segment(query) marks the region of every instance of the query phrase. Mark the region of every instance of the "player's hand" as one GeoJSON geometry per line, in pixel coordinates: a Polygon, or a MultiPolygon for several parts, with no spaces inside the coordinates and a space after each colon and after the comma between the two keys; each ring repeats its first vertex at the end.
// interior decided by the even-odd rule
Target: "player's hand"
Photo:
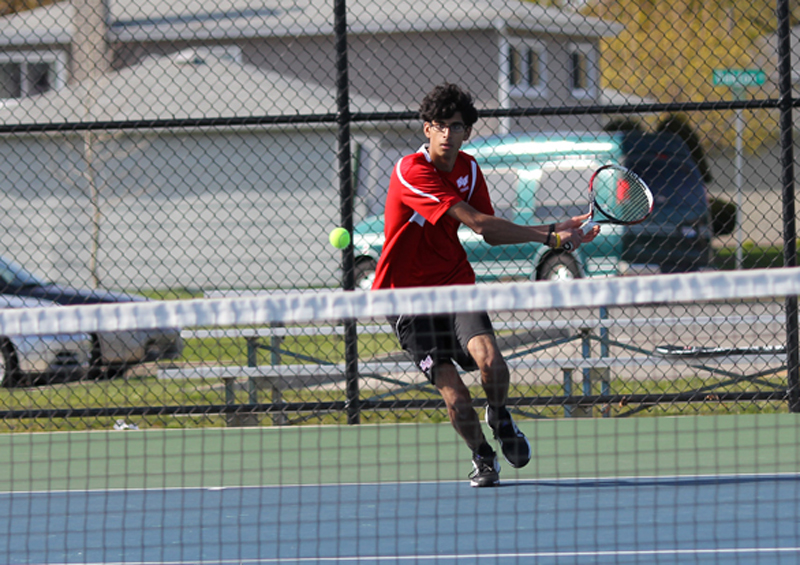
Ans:
{"type": "Polygon", "coordinates": [[[566,221],[556,225],[556,230],[561,238],[561,242],[562,248],[567,241],[571,243],[570,251],[576,249],[582,244],[590,242],[600,233],[600,225],[593,226],[585,235],[581,227],[590,219],[590,213],[582,215],[573,217],[566,221]]]}

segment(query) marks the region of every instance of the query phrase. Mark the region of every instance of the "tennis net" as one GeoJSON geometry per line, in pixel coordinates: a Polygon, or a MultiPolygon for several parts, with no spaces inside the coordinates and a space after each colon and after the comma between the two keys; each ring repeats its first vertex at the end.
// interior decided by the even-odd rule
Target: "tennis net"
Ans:
{"type": "MultiPolygon", "coordinates": [[[[665,563],[793,562],[800,558],[800,453],[797,420],[797,296],[800,292],[800,268],[364,292],[327,291],[235,293],[204,299],[0,311],[0,335],[34,338],[179,329],[184,343],[182,359],[130,369],[124,378],[95,380],[83,376],[3,389],[0,482],[0,560],[5,563],[665,563]],[[517,469],[506,461],[489,425],[481,426],[500,463],[499,489],[470,489],[474,455],[449,422],[444,399],[399,344],[388,318],[487,311],[511,375],[506,407],[531,446],[531,462],[517,469]]],[[[479,371],[460,371],[481,421],[487,402],[479,371]]]]}

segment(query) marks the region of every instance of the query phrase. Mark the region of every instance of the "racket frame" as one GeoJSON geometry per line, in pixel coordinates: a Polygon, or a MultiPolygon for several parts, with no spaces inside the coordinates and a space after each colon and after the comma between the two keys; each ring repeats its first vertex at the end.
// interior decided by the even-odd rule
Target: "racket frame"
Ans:
{"type": "Polygon", "coordinates": [[[628,168],[615,164],[606,164],[599,168],[593,173],[589,183],[590,199],[590,209],[591,219],[588,221],[597,224],[634,225],[645,221],[652,213],[654,205],[654,198],[651,190],[641,177],[628,168]],[[645,215],[638,219],[634,220],[621,220],[608,213],[596,200],[596,193],[594,185],[596,178],[604,171],[612,169],[626,175],[630,176],[644,188],[646,193],[649,197],[649,207],[645,215]],[[608,220],[594,220],[595,208],[598,209],[608,220]]]}
{"type": "MultiPolygon", "coordinates": [[[[607,224],[624,225],[634,225],[645,221],[652,213],[654,205],[654,198],[651,190],[641,177],[629,169],[618,164],[611,163],[602,166],[595,170],[590,179],[589,184],[589,207],[590,219],[580,227],[584,234],[588,233],[595,225],[607,224]],[[639,219],[626,221],[618,219],[607,213],[596,201],[595,197],[596,193],[594,185],[595,180],[600,173],[610,169],[615,170],[627,175],[634,177],[637,182],[641,183],[649,197],[649,208],[646,214],[639,219]],[[597,209],[606,219],[598,220],[594,220],[595,210],[597,209]]],[[[572,242],[565,242],[562,248],[569,252],[573,250],[572,242]]]]}

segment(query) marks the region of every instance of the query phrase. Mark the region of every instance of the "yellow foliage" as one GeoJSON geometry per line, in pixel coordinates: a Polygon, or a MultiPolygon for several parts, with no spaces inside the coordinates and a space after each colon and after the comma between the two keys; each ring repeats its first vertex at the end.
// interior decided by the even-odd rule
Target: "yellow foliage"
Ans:
{"type": "Polygon", "coordinates": [[[48,5],[55,3],[55,0],[0,0],[0,16],[4,16],[48,5]]]}
{"type": "MultiPolygon", "coordinates": [[[[625,27],[617,37],[602,40],[601,82],[603,87],[662,103],[696,102],[710,100],[731,100],[733,95],[729,87],[712,85],[713,69],[746,68],[763,68],[769,75],[775,67],[774,55],[766,47],[766,36],[774,31],[777,24],[773,0],[674,0],[670,2],[655,0],[597,0],[584,7],[584,15],[617,22],[625,27]]],[[[694,113],[691,118],[708,144],[728,145],[734,141],[734,112],[694,113]]],[[[755,148],[776,134],[777,127],[777,112],[746,112],[748,147],[755,148]]],[[[763,88],[748,88],[748,97],[768,98],[776,96],[776,86],[767,84],[763,88]]],[[[791,6],[793,17],[798,13],[798,0],[793,0],[791,6]]]]}

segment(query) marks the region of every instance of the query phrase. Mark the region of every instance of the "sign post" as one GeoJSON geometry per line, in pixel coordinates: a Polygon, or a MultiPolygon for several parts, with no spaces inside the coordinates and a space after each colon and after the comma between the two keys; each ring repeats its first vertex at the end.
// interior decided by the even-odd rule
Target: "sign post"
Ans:
{"type": "MultiPolygon", "coordinates": [[[[726,86],[731,88],[735,101],[744,100],[746,96],[746,88],[763,85],[766,81],[766,72],[760,69],[714,69],[712,81],[714,86],[726,86]]],[[[736,203],[737,207],[736,220],[737,239],[736,260],[736,266],[738,270],[742,269],[743,260],[742,195],[743,180],[742,176],[743,160],[743,145],[744,123],[743,113],[741,109],[736,109],[736,178],[735,182],[737,191],[736,203]]]]}

